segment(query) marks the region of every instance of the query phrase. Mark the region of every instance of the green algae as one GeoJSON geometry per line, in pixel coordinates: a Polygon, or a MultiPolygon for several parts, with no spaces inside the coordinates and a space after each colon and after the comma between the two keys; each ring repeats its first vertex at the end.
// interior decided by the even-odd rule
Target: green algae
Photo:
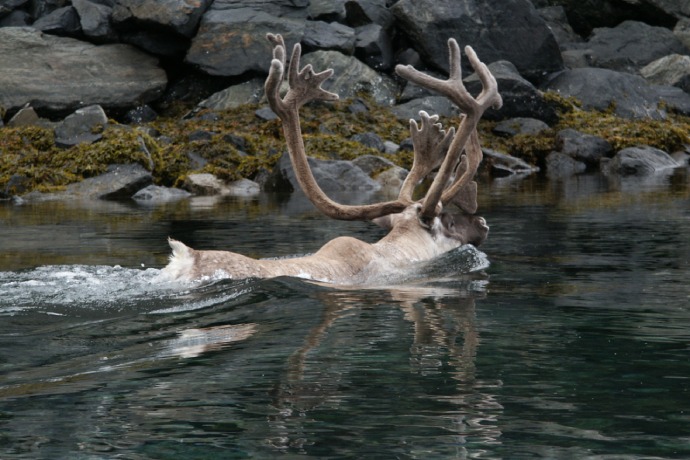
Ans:
{"type": "MultiPolygon", "coordinates": [[[[229,181],[245,178],[253,179],[262,172],[272,169],[286,149],[280,120],[264,120],[256,116],[257,105],[247,105],[235,109],[221,112],[201,111],[188,118],[163,116],[144,127],[122,125],[113,120],[95,131],[103,136],[99,141],[63,148],[55,146],[53,128],[37,126],[15,127],[0,127],[0,192],[19,194],[34,190],[45,191],[59,190],[67,185],[105,172],[109,164],[138,163],[151,172],[157,185],[180,186],[188,174],[195,172],[209,172],[229,181]],[[189,136],[200,132],[203,136],[189,136]]],[[[549,129],[537,135],[518,135],[511,138],[500,137],[492,133],[495,122],[484,120],[478,125],[483,146],[508,153],[535,164],[542,164],[547,154],[556,148],[556,135],[561,129],[570,128],[604,138],[617,150],[634,145],[648,145],[670,152],[682,149],[690,142],[690,118],[677,115],[669,115],[666,120],[630,120],[617,117],[612,110],[601,112],[583,110],[577,101],[546,92],[545,97],[559,110],[559,121],[549,129]]],[[[316,158],[350,160],[363,155],[380,155],[405,168],[411,168],[413,154],[409,150],[387,155],[350,139],[356,133],[374,132],[383,139],[398,143],[409,137],[409,124],[391,114],[390,110],[365,99],[358,99],[369,109],[363,112],[350,110],[353,100],[311,104],[301,109],[302,126],[307,154],[316,158]]],[[[457,126],[460,118],[441,119],[444,127],[457,126]]]]}

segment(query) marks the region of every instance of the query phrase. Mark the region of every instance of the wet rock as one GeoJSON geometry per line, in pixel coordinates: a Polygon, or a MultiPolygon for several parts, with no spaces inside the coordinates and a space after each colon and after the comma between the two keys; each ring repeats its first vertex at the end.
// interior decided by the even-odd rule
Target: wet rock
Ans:
{"type": "Polygon", "coordinates": [[[672,31],[664,27],[656,27],[637,21],[625,21],[614,28],[595,28],[587,44],[592,53],[593,66],[634,73],[644,66],[657,59],[670,54],[682,54],[688,51],[672,31]]]}
{"type": "Polygon", "coordinates": [[[158,65],[157,60],[127,45],[117,44],[96,46],[70,38],[47,35],[31,28],[12,28],[0,28],[0,53],[3,57],[0,69],[0,101],[9,110],[19,109],[29,101],[37,112],[64,113],[86,105],[98,104],[106,108],[123,108],[135,106],[158,98],[167,84],[166,74],[158,65]]]}
{"type": "Polygon", "coordinates": [[[540,120],[529,118],[518,117],[502,121],[495,126],[492,133],[502,136],[511,137],[520,134],[536,135],[550,128],[546,123],[540,120]]]}
{"type": "MultiPolygon", "coordinates": [[[[519,74],[517,68],[511,63],[507,61],[498,61],[487,65],[498,82],[499,91],[503,100],[503,106],[498,110],[491,108],[485,112],[484,118],[498,120],[523,117],[539,119],[548,124],[556,122],[558,118],[557,113],[553,106],[545,100],[542,92],[519,74]]],[[[464,79],[465,84],[470,93],[477,95],[481,90],[481,83],[475,73],[464,79]]]]}
{"type": "Polygon", "coordinates": [[[523,175],[531,174],[539,171],[538,167],[531,165],[520,159],[507,154],[490,149],[483,148],[484,159],[490,167],[492,175],[498,176],[523,175]]]}
{"type": "Polygon", "coordinates": [[[187,198],[192,195],[187,191],[176,188],[172,188],[154,185],[150,185],[135,193],[131,198],[142,204],[152,205],[172,202],[187,198]]]}
{"type": "Polygon", "coordinates": [[[641,69],[640,73],[648,82],[659,85],[677,86],[686,92],[690,93],[690,56],[686,55],[673,54],[656,60],[650,63],[641,69]]]}
{"type": "Polygon", "coordinates": [[[101,139],[103,130],[108,122],[108,118],[100,105],[94,105],[79,109],[59,123],[54,130],[55,134],[55,144],[60,147],[66,148],[83,143],[92,143],[101,139]]]}
{"type": "MultiPolygon", "coordinates": [[[[471,45],[482,61],[489,63],[499,60],[507,60],[516,65],[521,75],[531,80],[540,80],[547,74],[562,69],[562,59],[558,45],[551,31],[528,0],[466,0],[454,1],[422,0],[400,0],[390,8],[399,22],[401,31],[429,65],[448,72],[448,37],[454,37],[460,46],[471,45]]],[[[472,72],[467,65],[467,72],[472,72]]],[[[464,57],[463,62],[468,65],[464,57]]]]}
{"type": "Polygon", "coordinates": [[[350,98],[362,93],[368,94],[377,103],[390,106],[394,104],[399,88],[392,78],[378,73],[354,57],[345,55],[335,51],[326,51],[320,50],[303,56],[302,65],[311,64],[317,72],[330,68],[334,68],[334,75],[323,83],[322,87],[327,90],[338,94],[342,98],[350,98]]]}
{"type": "Polygon", "coordinates": [[[566,155],[589,166],[598,166],[602,158],[609,156],[613,151],[611,144],[607,141],[597,136],[586,134],[573,129],[565,129],[558,132],[556,136],[556,146],[557,150],[566,155]]]}
{"type": "Polygon", "coordinates": [[[585,172],[586,168],[586,164],[575,159],[561,152],[551,152],[546,158],[546,172],[548,177],[553,178],[559,178],[568,177],[585,172]]]}
{"type": "Polygon", "coordinates": [[[152,177],[151,173],[138,164],[129,164],[127,165],[113,165],[109,167],[106,173],[68,186],[65,192],[58,196],[66,198],[119,200],[131,198],[137,192],[152,183],[152,177]]]}
{"type": "Polygon", "coordinates": [[[669,154],[659,149],[648,146],[642,146],[640,147],[632,147],[620,150],[611,160],[602,164],[602,171],[606,174],[618,174],[622,176],[640,176],[649,175],[658,172],[675,168],[680,166],[669,154]]]}
{"type": "Polygon", "coordinates": [[[581,68],[563,71],[546,85],[545,89],[556,91],[566,97],[571,96],[581,101],[584,109],[604,111],[612,107],[617,115],[624,118],[637,119],[651,118],[656,119],[662,119],[666,118],[666,112],[660,103],[664,102],[666,107],[682,112],[686,111],[690,100],[690,96],[681,92],[674,92],[665,87],[650,86],[641,76],[606,69],[594,68],[581,68]]]}
{"type": "Polygon", "coordinates": [[[209,173],[198,173],[194,174],[188,174],[184,181],[183,188],[194,195],[208,196],[215,195],[221,195],[226,188],[224,182],[214,175],[209,173]]]}

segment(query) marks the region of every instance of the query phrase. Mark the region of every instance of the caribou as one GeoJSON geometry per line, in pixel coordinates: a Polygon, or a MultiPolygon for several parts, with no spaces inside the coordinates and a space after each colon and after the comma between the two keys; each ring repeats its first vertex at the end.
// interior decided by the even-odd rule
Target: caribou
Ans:
{"type": "Polygon", "coordinates": [[[482,159],[482,152],[477,132],[477,124],[488,107],[501,108],[502,102],[495,78],[469,45],[464,51],[482,84],[482,91],[475,97],[468,92],[462,81],[461,50],[455,39],[448,39],[450,72],[447,79],[436,78],[409,66],[398,65],[395,70],[397,74],[410,82],[443,95],[458,107],[462,114],[457,128],[444,129],[437,116],[420,111],[420,121],[410,120],[410,131],[413,147],[413,164],[395,200],[362,205],[344,205],[329,198],[319,186],[310,169],[301,130],[299,108],[313,101],[334,101],[339,97],[321,86],[333,73],[332,68],[316,73],[310,64],[300,69],[301,46],[295,43],[288,65],[285,41],[280,35],[267,34],[273,48],[273,56],[265,86],[265,95],[269,105],[281,120],[288,153],[299,185],[309,199],[320,212],[333,219],[371,221],[390,230],[383,238],[372,244],[347,236],[340,236],[326,243],[315,253],[301,257],[273,259],[254,259],[234,252],[213,250],[195,250],[178,241],[169,239],[173,254],[163,272],[174,279],[193,280],[215,277],[238,279],[289,276],[342,285],[360,285],[387,273],[398,272],[418,262],[428,261],[465,244],[479,245],[487,238],[489,229],[484,218],[477,216],[477,183],[473,180],[482,159]],[[415,192],[427,177],[434,177],[421,199],[415,199],[415,192]],[[287,78],[287,91],[280,90],[287,78]],[[460,212],[449,212],[454,205],[460,212]]]}

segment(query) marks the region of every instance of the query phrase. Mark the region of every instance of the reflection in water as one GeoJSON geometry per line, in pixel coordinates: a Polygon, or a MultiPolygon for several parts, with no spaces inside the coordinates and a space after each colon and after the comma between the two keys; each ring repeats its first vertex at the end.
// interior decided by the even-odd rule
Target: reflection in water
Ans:
{"type": "Polygon", "coordinates": [[[353,375],[359,371],[386,373],[385,367],[365,370],[348,359],[348,348],[353,345],[347,337],[341,338],[347,331],[359,335],[391,333],[384,330],[338,330],[337,322],[351,322],[373,303],[393,305],[400,309],[403,319],[412,325],[412,341],[408,350],[408,372],[422,376],[448,376],[456,382],[442,394],[417,395],[418,398],[446,406],[439,412],[425,410],[406,421],[378,413],[374,407],[368,408],[366,424],[390,423],[401,438],[407,438],[412,445],[418,436],[406,433],[418,423],[439,428],[444,434],[437,439],[457,444],[457,458],[466,458],[468,438],[474,443],[499,444],[501,433],[498,421],[502,408],[493,392],[501,383],[477,379],[474,365],[479,339],[476,323],[475,299],[484,295],[479,280],[467,279],[452,287],[403,287],[374,292],[364,290],[325,292],[318,296],[325,307],[321,321],[309,331],[302,346],[289,357],[285,376],[272,392],[277,413],[269,419],[270,433],[269,444],[279,450],[294,450],[305,453],[305,446],[312,446],[318,443],[319,430],[310,432],[311,412],[325,409],[347,411],[343,406],[352,399],[353,375]],[[321,360],[319,347],[328,348],[328,353],[321,360]]]}

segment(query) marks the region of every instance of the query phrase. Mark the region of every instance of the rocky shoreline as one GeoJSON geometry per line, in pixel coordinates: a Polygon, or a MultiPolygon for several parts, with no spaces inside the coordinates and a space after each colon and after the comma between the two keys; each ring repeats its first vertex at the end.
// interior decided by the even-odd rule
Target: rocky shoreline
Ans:
{"type": "MultiPolygon", "coordinates": [[[[271,54],[265,32],[281,33],[289,44],[300,42],[305,50],[303,62],[318,69],[335,68],[335,75],[325,86],[342,97],[340,103],[307,107],[303,118],[315,175],[326,191],[376,190],[399,185],[412,161],[406,122],[421,110],[440,114],[446,123],[454,123],[458,115],[448,101],[394,77],[395,64],[411,64],[442,75],[447,69],[447,37],[472,45],[496,76],[505,103],[502,110],[488,112],[481,126],[487,176],[541,173],[557,179],[596,170],[614,176],[647,175],[687,167],[690,150],[690,1],[646,0],[634,3],[602,0],[595,2],[610,15],[593,15],[577,1],[503,0],[499,1],[363,0],[186,1],[106,0],[5,0],[0,7],[0,198],[45,199],[80,197],[112,199],[167,200],[195,194],[253,194],[263,190],[293,190],[278,121],[263,102],[263,82],[271,54]]],[[[467,68],[465,82],[470,91],[478,91],[479,82],[467,68]]]]}

